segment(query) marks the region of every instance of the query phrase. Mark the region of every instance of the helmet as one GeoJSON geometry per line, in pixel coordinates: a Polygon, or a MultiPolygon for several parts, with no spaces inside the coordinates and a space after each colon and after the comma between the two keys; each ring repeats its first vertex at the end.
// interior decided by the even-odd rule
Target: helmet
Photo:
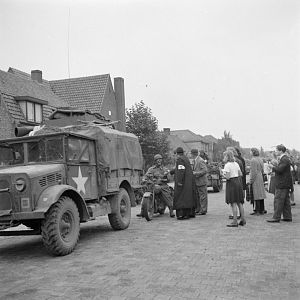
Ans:
{"type": "Polygon", "coordinates": [[[156,154],[154,157],[154,161],[156,161],[158,159],[162,159],[162,156],[160,154],[156,154]]]}

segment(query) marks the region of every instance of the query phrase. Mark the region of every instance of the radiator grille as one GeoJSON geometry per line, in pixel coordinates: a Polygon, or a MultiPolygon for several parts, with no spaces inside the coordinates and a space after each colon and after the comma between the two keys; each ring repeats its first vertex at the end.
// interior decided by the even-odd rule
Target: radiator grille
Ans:
{"type": "Polygon", "coordinates": [[[60,183],[62,179],[62,175],[58,173],[54,174],[50,174],[41,178],[39,181],[40,186],[43,187],[48,185],[52,185],[56,183],[60,183]]]}

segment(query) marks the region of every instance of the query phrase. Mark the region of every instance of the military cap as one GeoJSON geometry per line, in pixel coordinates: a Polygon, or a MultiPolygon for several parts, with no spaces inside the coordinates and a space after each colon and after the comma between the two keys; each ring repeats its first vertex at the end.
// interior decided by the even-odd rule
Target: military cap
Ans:
{"type": "Polygon", "coordinates": [[[196,149],[192,149],[191,152],[191,154],[196,155],[198,155],[198,150],[196,149]]]}
{"type": "Polygon", "coordinates": [[[162,156],[160,154],[156,154],[154,157],[154,161],[156,161],[158,159],[162,159],[162,156]]]}
{"type": "Polygon", "coordinates": [[[176,149],[176,153],[179,154],[183,154],[184,152],[182,147],[179,147],[176,149]]]}

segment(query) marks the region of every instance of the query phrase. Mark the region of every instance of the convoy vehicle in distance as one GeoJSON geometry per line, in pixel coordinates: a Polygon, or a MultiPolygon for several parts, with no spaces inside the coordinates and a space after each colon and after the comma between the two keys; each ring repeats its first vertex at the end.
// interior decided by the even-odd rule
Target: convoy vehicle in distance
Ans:
{"type": "Polygon", "coordinates": [[[223,181],[222,170],[219,162],[209,162],[207,166],[208,170],[208,174],[207,175],[208,182],[207,187],[212,187],[214,192],[219,192],[222,190],[223,186],[223,181]]]}
{"type": "Polygon", "coordinates": [[[141,148],[135,135],[119,131],[93,122],[84,124],[59,127],[43,126],[31,136],[12,138],[0,141],[0,229],[0,235],[18,235],[41,234],[46,249],[53,255],[66,255],[72,252],[78,242],[81,222],[86,222],[100,216],[108,215],[109,222],[113,229],[118,230],[126,229],[130,225],[131,213],[131,206],[135,205],[135,190],[141,187],[143,161],[141,148]],[[21,224],[25,225],[32,230],[4,230],[21,224]]]}

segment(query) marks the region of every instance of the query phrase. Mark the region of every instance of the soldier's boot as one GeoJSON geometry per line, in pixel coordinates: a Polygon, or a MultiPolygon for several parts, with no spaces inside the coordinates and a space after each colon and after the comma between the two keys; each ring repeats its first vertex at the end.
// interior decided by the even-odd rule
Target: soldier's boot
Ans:
{"type": "Polygon", "coordinates": [[[174,211],[173,213],[173,206],[171,206],[169,207],[170,217],[173,218],[175,217],[174,211]]]}

